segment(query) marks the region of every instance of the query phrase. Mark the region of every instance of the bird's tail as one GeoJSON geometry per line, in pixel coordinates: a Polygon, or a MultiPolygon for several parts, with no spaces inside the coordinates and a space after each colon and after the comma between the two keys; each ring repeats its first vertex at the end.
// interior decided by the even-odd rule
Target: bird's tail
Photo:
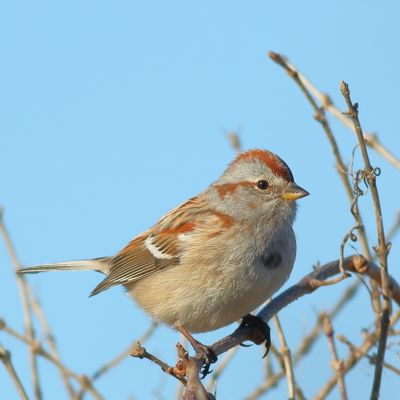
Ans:
{"type": "Polygon", "coordinates": [[[83,271],[88,270],[92,270],[107,274],[109,271],[111,257],[103,257],[99,258],[84,260],[80,260],[39,265],[25,268],[19,270],[18,273],[22,274],[31,273],[37,273],[42,272],[62,270],[73,271],[79,270],[83,271]]]}

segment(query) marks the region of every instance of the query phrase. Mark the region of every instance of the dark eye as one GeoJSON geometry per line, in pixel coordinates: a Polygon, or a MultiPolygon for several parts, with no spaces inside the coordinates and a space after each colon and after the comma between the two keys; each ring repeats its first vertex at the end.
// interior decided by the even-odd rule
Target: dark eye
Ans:
{"type": "Polygon", "coordinates": [[[256,182],[257,188],[262,189],[260,190],[265,190],[267,189],[269,185],[268,181],[264,180],[260,180],[256,182]]]}

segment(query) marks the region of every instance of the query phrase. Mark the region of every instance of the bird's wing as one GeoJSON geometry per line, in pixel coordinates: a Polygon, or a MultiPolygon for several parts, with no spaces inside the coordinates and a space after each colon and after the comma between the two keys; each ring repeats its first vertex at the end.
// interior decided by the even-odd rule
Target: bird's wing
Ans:
{"type": "Polygon", "coordinates": [[[131,283],[165,269],[179,264],[183,249],[185,244],[193,233],[204,224],[204,221],[209,220],[210,216],[216,216],[220,218],[219,214],[206,208],[204,201],[197,197],[189,200],[179,206],[167,214],[154,226],[150,230],[134,239],[111,260],[110,274],[92,291],[91,295],[94,295],[115,285],[131,283]]]}

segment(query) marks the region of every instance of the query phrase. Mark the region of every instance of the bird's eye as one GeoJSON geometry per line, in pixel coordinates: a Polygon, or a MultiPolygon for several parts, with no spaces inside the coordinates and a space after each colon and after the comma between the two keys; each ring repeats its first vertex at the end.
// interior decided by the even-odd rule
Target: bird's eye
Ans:
{"type": "Polygon", "coordinates": [[[267,189],[269,185],[268,181],[264,180],[260,180],[256,182],[257,188],[262,189],[260,190],[265,190],[267,189]]]}

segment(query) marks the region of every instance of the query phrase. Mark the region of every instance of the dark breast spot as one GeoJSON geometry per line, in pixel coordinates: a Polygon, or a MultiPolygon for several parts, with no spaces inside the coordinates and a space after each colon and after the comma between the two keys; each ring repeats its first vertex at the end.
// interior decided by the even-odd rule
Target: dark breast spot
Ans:
{"type": "Polygon", "coordinates": [[[269,254],[261,257],[261,260],[263,264],[266,268],[273,268],[277,267],[281,264],[282,258],[282,257],[280,254],[280,253],[273,252],[269,254]]]}

